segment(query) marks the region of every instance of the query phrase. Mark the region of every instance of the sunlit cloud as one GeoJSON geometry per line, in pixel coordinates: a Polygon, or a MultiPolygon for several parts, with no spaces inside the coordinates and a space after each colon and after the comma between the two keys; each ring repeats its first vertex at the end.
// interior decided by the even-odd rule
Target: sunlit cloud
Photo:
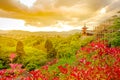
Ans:
{"type": "Polygon", "coordinates": [[[33,6],[36,1],[37,0],[19,0],[21,4],[22,4],[28,7],[29,8],[33,6]]]}
{"type": "Polygon", "coordinates": [[[21,30],[33,32],[40,31],[58,31],[56,32],[68,31],[76,29],[80,29],[79,30],[81,29],[80,25],[79,27],[75,27],[65,24],[64,24],[60,22],[56,24],[51,26],[37,27],[38,26],[25,25],[25,21],[21,20],[6,18],[0,18],[0,23],[1,27],[0,25],[0,30],[21,30]]]}

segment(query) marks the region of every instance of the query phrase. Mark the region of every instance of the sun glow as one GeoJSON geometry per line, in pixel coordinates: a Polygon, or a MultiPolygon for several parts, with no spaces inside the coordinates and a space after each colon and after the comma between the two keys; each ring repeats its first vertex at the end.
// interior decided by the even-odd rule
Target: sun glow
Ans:
{"type": "Polygon", "coordinates": [[[19,0],[20,2],[21,3],[29,8],[33,6],[36,1],[37,0],[19,0]]]}
{"type": "Polygon", "coordinates": [[[106,9],[104,8],[103,7],[100,11],[101,14],[105,14],[106,13],[106,9]]]}

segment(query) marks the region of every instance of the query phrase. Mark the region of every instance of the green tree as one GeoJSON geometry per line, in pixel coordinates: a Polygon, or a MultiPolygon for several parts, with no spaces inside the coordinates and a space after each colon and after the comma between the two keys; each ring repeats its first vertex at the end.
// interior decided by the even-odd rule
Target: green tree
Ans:
{"type": "Polygon", "coordinates": [[[53,44],[52,43],[48,38],[45,43],[45,46],[47,53],[51,51],[53,47],[53,44]]]}
{"type": "Polygon", "coordinates": [[[56,58],[57,52],[55,48],[53,48],[48,52],[47,57],[48,58],[56,58]]]}
{"type": "Polygon", "coordinates": [[[47,53],[47,58],[55,58],[57,54],[57,52],[55,48],[53,46],[52,42],[48,39],[47,38],[45,45],[46,50],[48,54],[47,53]]]}
{"type": "Polygon", "coordinates": [[[115,18],[113,25],[108,28],[109,33],[107,35],[106,33],[107,39],[108,41],[110,46],[120,46],[120,17],[116,17],[118,18],[115,18]]]}
{"type": "Polygon", "coordinates": [[[111,29],[115,30],[115,31],[120,29],[120,17],[116,17],[118,18],[115,18],[113,25],[110,27],[111,29]]]}
{"type": "Polygon", "coordinates": [[[24,46],[22,42],[20,41],[17,42],[16,50],[17,56],[17,60],[18,62],[22,62],[23,58],[24,54],[25,56],[24,46]]]}
{"type": "Polygon", "coordinates": [[[2,51],[2,49],[1,44],[0,46],[0,55],[2,51]]]}

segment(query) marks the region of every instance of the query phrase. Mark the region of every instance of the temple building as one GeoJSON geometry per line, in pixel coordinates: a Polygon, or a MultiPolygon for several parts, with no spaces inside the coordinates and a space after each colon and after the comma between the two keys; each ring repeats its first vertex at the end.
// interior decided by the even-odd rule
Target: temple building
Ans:
{"type": "Polygon", "coordinates": [[[87,36],[87,28],[85,24],[84,27],[82,29],[82,36],[87,36]]]}

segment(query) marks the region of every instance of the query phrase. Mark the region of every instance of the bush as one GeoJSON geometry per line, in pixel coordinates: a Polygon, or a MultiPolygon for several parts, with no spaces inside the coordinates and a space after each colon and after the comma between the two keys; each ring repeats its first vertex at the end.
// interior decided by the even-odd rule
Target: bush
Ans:
{"type": "MultiPolygon", "coordinates": [[[[44,65],[47,61],[46,56],[47,58],[47,53],[41,50],[39,50],[35,48],[29,47],[25,47],[25,50],[26,54],[24,58],[23,65],[24,63],[24,68],[25,66],[28,70],[31,69],[31,67],[33,64],[34,66],[35,64],[34,69],[40,68],[39,67],[44,65]]],[[[32,69],[33,69],[34,68],[32,68],[32,69]]]]}
{"type": "Polygon", "coordinates": [[[2,61],[0,59],[0,69],[3,69],[4,67],[2,61]]]}
{"type": "Polygon", "coordinates": [[[36,64],[32,63],[28,63],[25,68],[30,71],[33,70],[37,69],[38,67],[36,64]]]}

